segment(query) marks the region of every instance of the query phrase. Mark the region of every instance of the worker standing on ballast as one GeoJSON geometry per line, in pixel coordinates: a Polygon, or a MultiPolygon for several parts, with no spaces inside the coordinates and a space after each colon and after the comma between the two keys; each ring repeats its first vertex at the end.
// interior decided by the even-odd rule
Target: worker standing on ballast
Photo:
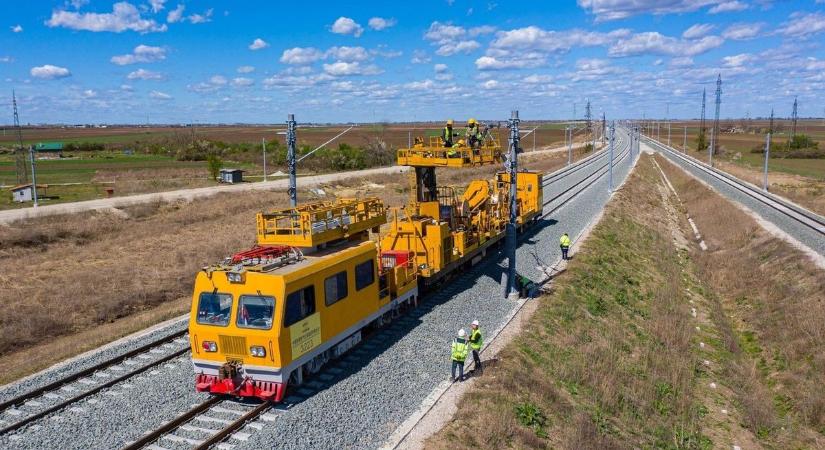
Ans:
{"type": "Polygon", "coordinates": [[[569,260],[568,254],[571,243],[570,239],[567,233],[564,233],[560,239],[560,246],[562,253],[562,260],[569,260]]]}
{"type": "Polygon", "coordinates": [[[458,381],[463,381],[464,377],[464,363],[468,352],[468,348],[466,340],[466,333],[464,329],[460,329],[451,346],[451,381],[456,382],[456,370],[458,367],[459,373],[458,381]]]}
{"type": "Polygon", "coordinates": [[[479,320],[474,320],[471,325],[471,331],[469,340],[469,344],[472,354],[476,370],[481,374],[483,371],[482,362],[479,353],[483,344],[483,338],[481,330],[479,326],[479,320]]]}

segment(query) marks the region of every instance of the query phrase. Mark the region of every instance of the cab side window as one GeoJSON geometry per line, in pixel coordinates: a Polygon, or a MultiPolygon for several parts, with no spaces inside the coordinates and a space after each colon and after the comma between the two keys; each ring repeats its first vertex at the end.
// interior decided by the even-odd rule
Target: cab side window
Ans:
{"type": "Polygon", "coordinates": [[[309,286],[287,295],[285,307],[284,327],[288,327],[311,315],[315,312],[315,295],[314,286],[309,286]]]}
{"type": "Polygon", "coordinates": [[[355,271],[356,291],[360,290],[374,283],[375,274],[374,261],[371,259],[355,266],[355,271]]]}
{"type": "Polygon", "coordinates": [[[345,298],[348,294],[347,277],[347,273],[345,270],[325,279],[324,285],[325,301],[326,306],[330,306],[335,303],[345,298]]]}

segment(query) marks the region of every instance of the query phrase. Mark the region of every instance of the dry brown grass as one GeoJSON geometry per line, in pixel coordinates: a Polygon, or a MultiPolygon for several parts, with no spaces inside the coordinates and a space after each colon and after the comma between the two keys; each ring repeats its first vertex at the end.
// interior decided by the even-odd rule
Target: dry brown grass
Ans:
{"type": "Polygon", "coordinates": [[[746,425],[767,443],[782,446],[825,447],[825,398],[822,387],[825,383],[825,274],[808,261],[804,254],[766,232],[749,216],[678,169],[660,159],[661,164],[684,200],[686,209],[694,219],[710,247],[710,251],[695,253],[696,265],[701,276],[716,293],[718,306],[712,316],[722,332],[723,341],[731,356],[725,361],[726,371],[742,408],[746,425]]]}

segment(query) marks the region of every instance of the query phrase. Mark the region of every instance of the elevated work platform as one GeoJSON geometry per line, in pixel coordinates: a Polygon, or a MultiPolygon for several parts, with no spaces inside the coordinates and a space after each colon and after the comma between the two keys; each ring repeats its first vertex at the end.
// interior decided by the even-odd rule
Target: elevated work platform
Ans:
{"type": "Polygon", "coordinates": [[[387,221],[385,206],[378,198],[366,198],[364,199],[339,199],[333,202],[327,201],[304,204],[294,208],[288,208],[269,213],[258,213],[256,218],[257,222],[257,241],[259,245],[281,245],[297,247],[314,247],[330,242],[353,237],[371,230],[377,232],[378,228],[387,221]]]}
{"type": "Polygon", "coordinates": [[[397,155],[398,164],[415,167],[452,167],[456,168],[471,167],[497,163],[501,163],[504,159],[501,147],[497,141],[490,139],[485,140],[480,146],[472,147],[465,145],[463,140],[448,148],[444,147],[440,137],[430,137],[428,146],[421,143],[415,145],[411,148],[399,149],[397,155]]]}

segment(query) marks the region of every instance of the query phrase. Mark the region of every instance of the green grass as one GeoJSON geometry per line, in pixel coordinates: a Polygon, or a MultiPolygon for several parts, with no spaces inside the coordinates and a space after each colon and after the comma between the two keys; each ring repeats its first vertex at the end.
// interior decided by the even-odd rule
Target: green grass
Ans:
{"type": "MultiPolygon", "coordinates": [[[[825,159],[792,159],[772,158],[769,162],[769,171],[774,171],[803,176],[819,180],[825,180],[825,159]]],[[[764,162],[763,155],[743,152],[740,159],[730,161],[749,168],[762,170],[764,162]]]]}

